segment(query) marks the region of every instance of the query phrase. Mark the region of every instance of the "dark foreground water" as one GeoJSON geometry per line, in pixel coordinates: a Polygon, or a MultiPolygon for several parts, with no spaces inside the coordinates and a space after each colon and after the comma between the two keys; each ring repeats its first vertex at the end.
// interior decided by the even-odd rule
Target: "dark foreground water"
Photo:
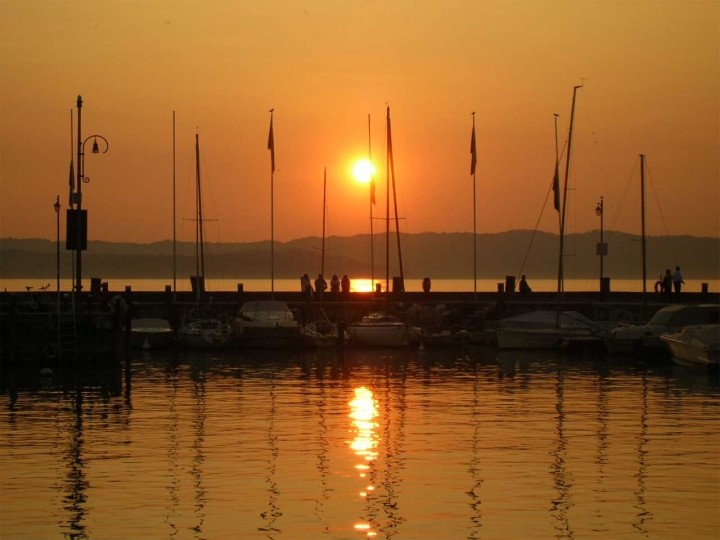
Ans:
{"type": "Polygon", "coordinates": [[[716,376],[672,366],[649,368],[628,360],[571,358],[548,353],[505,353],[490,349],[473,351],[353,351],[190,353],[150,353],[134,357],[130,378],[123,370],[64,371],[42,379],[37,371],[4,373],[0,401],[0,536],[4,539],[92,538],[97,539],[208,538],[337,539],[372,538],[504,539],[609,538],[717,539],[720,535],[720,393],[716,376]]]}

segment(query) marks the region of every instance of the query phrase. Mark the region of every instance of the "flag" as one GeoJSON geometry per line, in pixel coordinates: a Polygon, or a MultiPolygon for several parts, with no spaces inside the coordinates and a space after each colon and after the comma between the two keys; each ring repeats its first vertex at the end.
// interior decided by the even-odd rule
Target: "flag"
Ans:
{"type": "Polygon", "coordinates": [[[273,117],[271,113],[271,120],[269,132],[268,143],[268,148],[271,153],[271,170],[274,174],[275,168],[275,148],[274,144],[273,123],[273,117]]]}
{"type": "Polygon", "coordinates": [[[72,158],[71,160],[69,171],[69,205],[72,209],[73,204],[72,197],[73,199],[74,185],[74,166],[72,158]]]}
{"type": "Polygon", "coordinates": [[[470,175],[474,175],[476,170],[477,160],[476,140],[475,131],[474,116],[473,119],[473,125],[472,132],[470,149],[471,157],[471,166],[470,175]]]}
{"type": "Polygon", "coordinates": [[[560,197],[559,174],[559,165],[557,161],[556,162],[555,172],[553,180],[552,189],[554,193],[554,207],[556,211],[560,212],[560,197]]]}
{"type": "Polygon", "coordinates": [[[375,182],[374,178],[371,178],[370,182],[370,186],[371,202],[373,205],[376,204],[376,200],[375,193],[376,189],[375,182]]]}

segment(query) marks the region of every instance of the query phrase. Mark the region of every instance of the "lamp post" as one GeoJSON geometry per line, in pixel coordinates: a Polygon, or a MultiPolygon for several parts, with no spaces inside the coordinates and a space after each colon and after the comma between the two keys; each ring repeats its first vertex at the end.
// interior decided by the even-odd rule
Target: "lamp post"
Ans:
{"type": "Polygon", "coordinates": [[[60,210],[61,206],[59,200],[59,194],[54,205],[54,209],[56,214],[56,269],[57,291],[57,303],[58,311],[59,313],[60,297],[60,210]]]}
{"type": "Polygon", "coordinates": [[[600,292],[602,297],[604,292],[603,281],[604,274],[603,271],[603,258],[607,253],[607,247],[603,240],[603,229],[604,203],[602,195],[600,201],[597,206],[595,210],[596,215],[600,217],[600,242],[597,247],[597,253],[600,257],[600,292]]]}
{"type": "Polygon", "coordinates": [[[96,154],[100,153],[97,138],[101,139],[105,144],[105,150],[101,153],[106,153],[109,149],[109,143],[102,135],[92,135],[87,137],[83,142],[81,132],[81,123],[82,97],[78,96],[77,100],[78,118],[78,151],[77,190],[73,198],[76,205],[77,222],[76,249],[76,279],[75,290],[80,294],[82,290],[82,257],[83,239],[86,240],[87,236],[85,229],[87,225],[87,219],[83,224],[82,203],[82,183],[89,183],[90,178],[84,175],[84,159],[85,153],[84,148],[89,139],[93,139],[92,153],[96,154]]]}
{"type": "Polygon", "coordinates": [[[60,211],[61,205],[59,201],[59,194],[56,198],[56,201],[54,205],[54,209],[56,214],[56,268],[57,290],[59,295],[60,287],[60,211]]]}

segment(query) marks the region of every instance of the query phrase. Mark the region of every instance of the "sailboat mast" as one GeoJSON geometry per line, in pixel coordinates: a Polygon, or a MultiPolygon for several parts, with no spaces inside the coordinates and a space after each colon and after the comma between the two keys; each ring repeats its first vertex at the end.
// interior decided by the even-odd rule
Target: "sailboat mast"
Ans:
{"type": "Polygon", "coordinates": [[[392,145],[390,121],[389,108],[388,106],[388,140],[389,144],[388,148],[389,154],[389,163],[392,181],[393,201],[396,226],[396,232],[398,252],[399,266],[401,285],[404,291],[404,276],[402,259],[400,233],[396,190],[394,168],[394,162],[392,145]]]}
{"type": "Polygon", "coordinates": [[[274,300],[274,183],[275,161],[275,151],[273,126],[274,108],[270,110],[271,118],[268,142],[268,148],[271,153],[270,203],[271,203],[270,213],[271,221],[271,238],[270,242],[271,268],[271,300],[274,300]]]}
{"type": "MultiPolygon", "coordinates": [[[[559,157],[558,134],[558,126],[557,122],[559,114],[554,113],[555,135],[556,157],[556,169],[555,167],[556,178],[560,176],[558,172],[559,168],[559,157]]],[[[561,215],[562,214],[558,213],[559,225],[559,229],[561,226],[561,215]]],[[[557,211],[557,204],[556,209],[557,211]]],[[[559,186],[558,189],[559,191],[559,186]]]]}
{"type": "Polygon", "coordinates": [[[202,285],[204,287],[204,242],[203,225],[202,206],[201,183],[200,164],[199,141],[199,135],[196,133],[196,190],[197,206],[196,251],[198,255],[196,262],[196,268],[199,281],[197,289],[199,297],[202,285]]]}
{"type": "Polygon", "coordinates": [[[323,215],[322,238],[322,243],[321,266],[321,273],[324,277],[325,245],[325,241],[326,209],[326,179],[327,168],[325,167],[324,171],[323,194],[323,215]]]}
{"type": "Polygon", "coordinates": [[[386,295],[386,305],[389,301],[389,256],[390,220],[389,216],[390,192],[390,153],[391,143],[390,120],[390,110],[388,105],[387,110],[387,116],[386,120],[387,130],[386,153],[386,188],[387,192],[386,199],[386,278],[386,285],[385,289],[386,295]]]}
{"type": "MultiPolygon", "coordinates": [[[[370,186],[371,193],[370,202],[370,244],[371,266],[371,293],[374,293],[374,259],[373,236],[373,207],[375,196],[374,190],[375,188],[373,174],[371,171],[370,186]]],[[[372,165],[371,150],[371,139],[370,118],[370,114],[368,114],[368,162],[372,165]]]]}
{"type": "Polygon", "coordinates": [[[641,242],[642,248],[642,271],[643,293],[643,301],[644,315],[647,311],[646,282],[646,241],[645,218],[645,155],[640,153],[641,165],[641,218],[642,238],[641,242]]]}
{"type": "Polygon", "coordinates": [[[574,115],[576,99],[576,91],[583,86],[574,86],[568,140],[568,149],[566,159],[565,179],[563,191],[562,212],[560,222],[560,245],[559,254],[558,277],[558,287],[557,294],[558,314],[560,309],[560,304],[563,291],[563,270],[564,248],[565,225],[567,206],[567,195],[571,154],[571,150],[574,121],[574,115]]]}
{"type": "Polygon", "coordinates": [[[477,157],[475,131],[475,112],[472,112],[472,118],[473,122],[471,144],[471,153],[472,157],[471,166],[473,178],[473,265],[474,287],[474,293],[473,298],[475,303],[477,300],[477,251],[476,202],[476,163],[477,157]]]}
{"type": "Polygon", "coordinates": [[[173,144],[173,185],[173,302],[177,300],[176,296],[177,268],[177,253],[176,230],[176,155],[175,122],[175,111],[173,111],[173,138],[172,136],[173,144]]]}

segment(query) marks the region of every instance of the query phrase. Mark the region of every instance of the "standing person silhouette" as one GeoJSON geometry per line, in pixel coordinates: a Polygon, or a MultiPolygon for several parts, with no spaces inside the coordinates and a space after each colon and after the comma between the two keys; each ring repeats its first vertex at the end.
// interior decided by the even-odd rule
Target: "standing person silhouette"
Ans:
{"type": "Polygon", "coordinates": [[[350,289],[350,281],[347,275],[344,275],[341,281],[341,287],[343,299],[345,302],[349,301],[350,289]]]}
{"type": "Polygon", "coordinates": [[[319,274],[317,279],[315,281],[315,291],[317,301],[322,301],[324,291],[327,290],[327,283],[322,274],[319,274]]]}
{"type": "Polygon", "coordinates": [[[676,297],[676,301],[680,301],[680,295],[683,283],[685,283],[683,279],[680,267],[676,266],[675,272],[672,275],[672,279],[675,293],[676,297]]]}

